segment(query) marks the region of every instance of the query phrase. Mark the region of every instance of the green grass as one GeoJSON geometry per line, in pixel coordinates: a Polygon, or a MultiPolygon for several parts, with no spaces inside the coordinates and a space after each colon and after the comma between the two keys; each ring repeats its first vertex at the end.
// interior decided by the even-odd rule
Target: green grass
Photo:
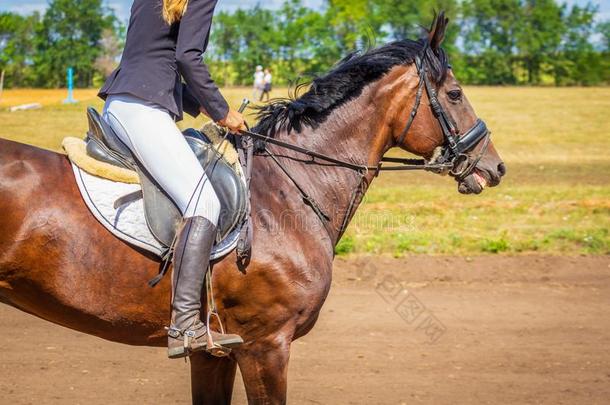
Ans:
{"type": "MultiPolygon", "coordinates": [[[[392,180],[385,176],[372,189],[355,217],[347,235],[355,241],[355,248],[350,252],[391,253],[396,256],[410,253],[429,253],[444,254],[541,252],[564,254],[610,254],[608,231],[610,212],[610,188],[591,179],[589,184],[570,184],[569,179],[548,177],[543,184],[525,176],[508,177],[500,187],[487,190],[479,196],[464,196],[455,194],[455,185],[451,179],[428,179],[428,184],[423,180],[419,180],[418,184],[409,188],[400,185],[400,180],[407,176],[396,175],[392,180]]],[[[591,171],[602,176],[609,173],[607,165],[598,169],[591,167],[591,171]]],[[[515,171],[528,170],[521,165],[515,164],[515,171]]]]}
{"type": "MultiPolygon", "coordinates": [[[[610,88],[549,88],[467,87],[465,92],[481,117],[485,119],[492,130],[494,144],[508,166],[508,175],[499,187],[486,190],[479,196],[458,195],[455,181],[427,173],[385,173],[375,180],[346,234],[337,247],[337,255],[366,253],[399,256],[414,254],[508,254],[537,252],[556,254],[610,254],[610,156],[606,150],[610,131],[610,88]]],[[[101,109],[102,102],[94,99],[95,92],[84,91],[75,95],[83,102],[76,106],[65,106],[52,102],[66,97],[63,92],[34,90],[16,92],[6,91],[0,107],[44,99],[45,107],[41,110],[15,113],[0,111],[0,137],[11,139],[57,150],[63,137],[68,135],[82,136],[86,130],[85,105],[92,104],[101,109]]],[[[232,105],[238,106],[243,96],[249,96],[249,89],[236,88],[224,90],[232,105]]],[[[199,120],[186,119],[181,127],[199,126],[204,122],[199,120]]],[[[286,95],[286,89],[276,89],[275,96],[286,95]]]]}

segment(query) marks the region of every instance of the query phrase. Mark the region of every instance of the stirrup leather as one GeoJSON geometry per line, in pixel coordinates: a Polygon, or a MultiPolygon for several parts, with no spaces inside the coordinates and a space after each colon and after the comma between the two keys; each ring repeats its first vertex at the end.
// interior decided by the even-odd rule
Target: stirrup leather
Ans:
{"type": "Polygon", "coordinates": [[[232,349],[223,346],[214,342],[210,327],[212,315],[216,318],[220,327],[220,333],[225,334],[224,328],[215,303],[213,291],[212,276],[211,268],[206,274],[205,283],[207,302],[206,324],[207,332],[207,352],[216,357],[226,357],[231,353],[232,349]]]}

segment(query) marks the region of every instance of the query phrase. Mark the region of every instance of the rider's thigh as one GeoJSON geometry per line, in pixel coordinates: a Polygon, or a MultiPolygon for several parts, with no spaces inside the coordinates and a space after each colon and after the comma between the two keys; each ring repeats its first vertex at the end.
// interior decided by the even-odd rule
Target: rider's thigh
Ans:
{"type": "Polygon", "coordinates": [[[190,148],[181,132],[169,114],[163,108],[156,108],[148,104],[135,102],[131,99],[123,100],[110,99],[105,112],[104,117],[117,133],[121,139],[126,138],[126,143],[137,158],[160,186],[170,195],[184,216],[202,215],[215,223],[220,209],[220,203],[203,169],[190,148]]]}

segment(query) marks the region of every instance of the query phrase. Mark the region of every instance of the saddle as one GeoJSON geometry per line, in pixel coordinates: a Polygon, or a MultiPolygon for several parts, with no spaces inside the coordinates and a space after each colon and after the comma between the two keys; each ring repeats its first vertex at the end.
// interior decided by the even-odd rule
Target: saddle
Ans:
{"type": "MultiPolygon", "coordinates": [[[[86,140],[86,154],[94,159],[122,168],[136,171],[140,179],[141,191],[124,196],[115,202],[115,206],[126,204],[139,198],[143,198],[146,221],[151,232],[158,241],[167,247],[171,246],[181,222],[182,214],[166,192],[159,186],[107,123],[94,108],[89,107],[87,111],[89,129],[86,140]]],[[[217,228],[218,229],[217,242],[221,241],[231,233],[237,226],[241,226],[247,218],[248,204],[246,181],[238,163],[231,164],[214,146],[207,135],[191,128],[183,132],[185,139],[208,176],[221,204],[221,211],[217,228]]]]}

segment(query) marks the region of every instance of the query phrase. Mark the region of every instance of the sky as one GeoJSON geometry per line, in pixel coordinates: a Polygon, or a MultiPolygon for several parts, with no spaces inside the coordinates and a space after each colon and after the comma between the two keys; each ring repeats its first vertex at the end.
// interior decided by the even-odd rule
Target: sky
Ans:
{"type": "MultiPolygon", "coordinates": [[[[36,10],[43,11],[46,7],[48,0],[0,0],[0,11],[10,11],[28,14],[36,10]]],[[[240,7],[245,8],[253,7],[257,4],[267,8],[278,8],[284,0],[218,0],[217,10],[231,11],[240,7]]],[[[114,9],[118,17],[125,21],[128,19],[132,0],[104,0],[105,4],[114,9]]],[[[600,13],[597,19],[604,20],[610,19],[610,0],[591,0],[593,4],[599,5],[600,9],[600,13]]],[[[323,4],[325,0],[303,0],[305,5],[314,8],[320,8],[323,4]]],[[[567,3],[586,4],[588,0],[567,0],[567,3]]]]}

